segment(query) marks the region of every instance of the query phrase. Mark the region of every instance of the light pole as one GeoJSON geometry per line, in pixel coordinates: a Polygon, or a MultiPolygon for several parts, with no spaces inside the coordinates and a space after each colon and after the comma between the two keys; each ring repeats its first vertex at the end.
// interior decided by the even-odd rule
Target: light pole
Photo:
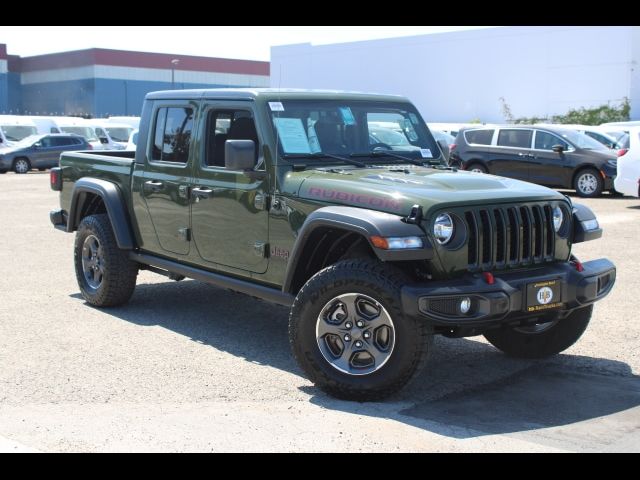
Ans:
{"type": "Polygon", "coordinates": [[[172,59],[171,62],[172,66],[171,71],[171,88],[173,91],[174,87],[174,73],[175,69],[179,63],[181,61],[178,59],[172,59]]]}

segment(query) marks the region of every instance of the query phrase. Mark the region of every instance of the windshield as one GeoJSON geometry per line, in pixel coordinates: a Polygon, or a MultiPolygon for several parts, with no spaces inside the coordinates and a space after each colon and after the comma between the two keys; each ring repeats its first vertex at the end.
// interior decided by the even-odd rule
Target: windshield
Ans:
{"type": "Polygon", "coordinates": [[[608,151],[607,147],[594,139],[582,133],[577,132],[575,131],[565,130],[561,132],[561,136],[573,143],[576,147],[584,149],[593,150],[597,150],[608,151]]]}
{"type": "Polygon", "coordinates": [[[123,142],[127,143],[130,135],[134,128],[116,127],[105,127],[108,133],[112,140],[119,142],[123,142]]]}
{"type": "Polygon", "coordinates": [[[62,131],[66,133],[70,133],[82,136],[88,141],[96,141],[98,140],[93,129],[89,127],[73,126],[65,126],[61,127],[62,131]]]}
{"type": "Polygon", "coordinates": [[[12,141],[19,141],[31,135],[37,134],[37,130],[35,126],[15,125],[2,125],[1,127],[4,134],[7,140],[12,141]]]}
{"type": "MultiPolygon", "coordinates": [[[[433,137],[413,106],[409,104],[380,101],[364,101],[352,100],[348,101],[315,99],[317,100],[284,100],[280,102],[269,102],[274,129],[278,137],[280,153],[286,156],[311,156],[328,160],[335,163],[336,157],[362,156],[365,163],[372,161],[381,162],[378,154],[367,160],[366,156],[372,153],[392,152],[408,158],[421,160],[440,159],[440,152],[433,137]]],[[[387,159],[395,158],[394,163],[398,161],[397,157],[388,156],[387,159]]]]}

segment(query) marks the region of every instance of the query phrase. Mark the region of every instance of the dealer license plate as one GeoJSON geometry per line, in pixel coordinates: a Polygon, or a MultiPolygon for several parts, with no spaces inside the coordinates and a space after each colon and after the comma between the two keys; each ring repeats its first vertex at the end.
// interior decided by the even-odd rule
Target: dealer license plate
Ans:
{"type": "Polygon", "coordinates": [[[526,295],[527,300],[526,309],[527,312],[536,312],[562,307],[561,296],[561,281],[557,280],[546,280],[528,284],[526,295]]]}

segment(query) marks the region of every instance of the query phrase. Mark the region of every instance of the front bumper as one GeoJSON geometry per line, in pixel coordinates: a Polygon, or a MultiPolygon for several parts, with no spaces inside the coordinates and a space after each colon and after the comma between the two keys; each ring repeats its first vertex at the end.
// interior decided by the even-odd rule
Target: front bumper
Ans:
{"type": "Polygon", "coordinates": [[[583,271],[578,271],[575,265],[569,262],[547,265],[522,271],[500,274],[496,274],[494,284],[488,284],[482,274],[469,274],[460,279],[449,281],[404,286],[402,290],[402,298],[403,308],[406,315],[429,321],[432,325],[450,328],[481,327],[494,326],[507,323],[524,321],[545,315],[566,316],[574,309],[591,304],[605,297],[611,290],[615,282],[616,269],[612,262],[605,258],[583,263],[583,271]],[[527,311],[527,285],[537,284],[557,280],[560,298],[552,302],[562,303],[558,308],[549,309],[544,307],[532,312],[527,311]],[[468,313],[464,314],[460,312],[460,301],[464,298],[470,298],[472,306],[468,313]]]}

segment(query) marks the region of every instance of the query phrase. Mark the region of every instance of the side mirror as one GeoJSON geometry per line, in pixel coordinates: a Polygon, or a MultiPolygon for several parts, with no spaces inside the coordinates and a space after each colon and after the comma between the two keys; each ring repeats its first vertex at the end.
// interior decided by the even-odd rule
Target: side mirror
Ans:
{"type": "Polygon", "coordinates": [[[243,171],[252,169],[255,165],[255,145],[253,140],[225,140],[225,168],[229,170],[239,170],[243,171]]]}
{"type": "Polygon", "coordinates": [[[552,150],[557,153],[562,153],[564,150],[564,146],[557,144],[552,146],[552,150]]]}
{"type": "Polygon", "coordinates": [[[35,148],[39,148],[43,145],[42,144],[41,142],[37,142],[33,144],[33,147],[35,148]]]}
{"type": "Polygon", "coordinates": [[[109,142],[108,138],[104,137],[99,137],[99,140],[101,144],[108,144],[109,142]]]}

